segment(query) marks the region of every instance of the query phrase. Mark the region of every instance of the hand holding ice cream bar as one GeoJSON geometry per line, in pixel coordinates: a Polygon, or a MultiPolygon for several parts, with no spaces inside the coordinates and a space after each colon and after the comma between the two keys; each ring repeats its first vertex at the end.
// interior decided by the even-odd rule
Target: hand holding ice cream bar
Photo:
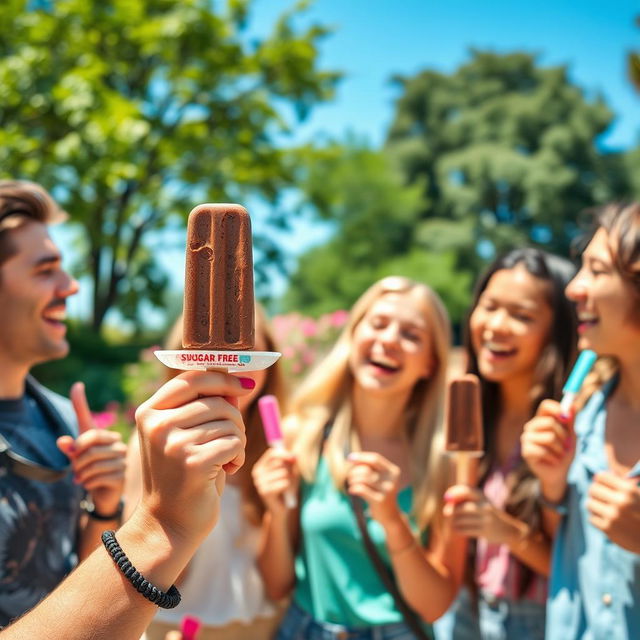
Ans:
{"type": "Polygon", "coordinates": [[[471,479],[473,459],[482,456],[484,452],[480,387],[478,378],[471,373],[450,381],[447,392],[446,413],[446,438],[445,451],[456,456],[456,483],[469,485],[474,484],[471,479]]]}
{"type": "Polygon", "coordinates": [[[267,368],[280,357],[280,353],[248,351],[255,346],[253,266],[250,216],[244,207],[236,204],[200,204],[192,210],[188,219],[185,278],[183,350],[167,351],[156,351],[155,355],[166,365],[175,369],[224,369],[231,372],[257,370],[267,368]]]}
{"type": "MultiPolygon", "coordinates": [[[[258,405],[262,421],[266,439],[269,445],[274,448],[284,450],[285,448],[284,440],[281,429],[280,413],[277,398],[272,395],[265,395],[258,400],[258,405]]],[[[286,492],[284,496],[285,506],[290,509],[297,507],[297,498],[295,494],[291,492],[286,492]]]]}

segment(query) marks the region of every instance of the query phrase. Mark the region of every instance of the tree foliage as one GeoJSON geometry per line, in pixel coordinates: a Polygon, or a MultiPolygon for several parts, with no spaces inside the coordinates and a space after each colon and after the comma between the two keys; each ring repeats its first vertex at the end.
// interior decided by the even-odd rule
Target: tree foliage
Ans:
{"type": "Polygon", "coordinates": [[[576,232],[575,218],[578,212],[615,195],[606,179],[610,159],[598,148],[598,138],[612,123],[612,114],[601,97],[590,99],[570,81],[565,67],[540,67],[533,56],[522,53],[505,55],[474,51],[469,62],[450,75],[427,70],[413,77],[396,79],[401,91],[385,149],[397,159],[409,185],[421,180],[424,185],[421,223],[417,231],[422,247],[431,248],[434,230],[441,230],[443,225],[467,225],[469,233],[460,264],[473,266],[476,255],[489,255],[513,244],[532,243],[565,255],[576,232]]]}
{"type": "Polygon", "coordinates": [[[349,140],[344,144],[334,142],[321,149],[307,150],[307,157],[298,164],[308,169],[301,175],[300,184],[308,205],[323,219],[332,221],[336,231],[327,243],[312,249],[301,257],[284,301],[286,308],[303,310],[315,316],[337,309],[349,307],[369,285],[379,278],[393,273],[429,282],[457,312],[465,302],[469,283],[464,274],[455,274],[452,269],[455,257],[450,251],[428,254],[410,250],[414,243],[414,228],[418,222],[421,208],[421,185],[405,186],[402,175],[393,167],[385,155],[354,140],[349,140]]]}
{"type": "Polygon", "coordinates": [[[632,153],[606,153],[597,142],[612,122],[612,114],[601,97],[590,97],[570,81],[566,67],[542,67],[527,53],[500,54],[472,50],[469,61],[450,74],[427,70],[413,76],[394,79],[400,90],[394,118],[382,153],[335,144],[315,160],[303,187],[318,216],[336,222],[335,236],[325,245],[314,248],[302,257],[289,294],[289,304],[315,314],[326,310],[334,302],[346,306],[377,276],[394,270],[428,281],[440,292],[457,322],[469,300],[471,284],[481,267],[497,253],[520,245],[537,245],[566,256],[579,229],[579,213],[587,207],[633,193],[632,153]]]}
{"type": "MultiPolygon", "coordinates": [[[[280,17],[267,37],[254,37],[245,29],[250,17],[251,0],[228,0],[224,8],[208,0],[58,0],[47,2],[8,0],[0,5],[0,166],[3,175],[37,180],[52,190],[82,229],[83,251],[77,261],[80,275],[87,272],[93,281],[93,326],[100,329],[107,312],[116,306],[127,317],[138,319],[141,299],[159,306],[167,279],[144,240],[203,201],[240,201],[256,195],[275,203],[280,190],[291,183],[293,169],[279,139],[289,131],[294,118],[303,118],[316,102],[330,98],[339,74],[318,69],[318,44],[328,31],[319,25],[298,29],[295,22],[304,2],[280,17]]],[[[272,223],[283,225],[287,222],[274,205],[272,223]]]]}
{"type": "MultiPolygon", "coordinates": [[[[629,76],[636,90],[640,92],[640,53],[630,52],[628,58],[628,62],[629,76]]],[[[640,28],[640,16],[636,20],[636,25],[640,28]]]]}

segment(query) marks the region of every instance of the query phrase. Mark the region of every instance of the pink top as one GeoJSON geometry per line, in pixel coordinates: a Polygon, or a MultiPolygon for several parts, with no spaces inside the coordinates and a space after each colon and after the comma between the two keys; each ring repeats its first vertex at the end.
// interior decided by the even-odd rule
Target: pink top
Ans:
{"type": "MultiPolygon", "coordinates": [[[[522,567],[516,558],[511,555],[508,546],[489,542],[485,539],[479,538],[477,542],[475,579],[479,589],[498,597],[510,600],[520,600],[519,592],[523,572],[522,567]]],[[[483,491],[487,500],[497,508],[503,509],[508,494],[506,480],[508,473],[514,469],[520,461],[520,451],[519,446],[503,466],[494,468],[487,477],[483,487],[483,491]]],[[[547,597],[547,578],[535,572],[522,598],[541,604],[545,604],[547,597]]]]}

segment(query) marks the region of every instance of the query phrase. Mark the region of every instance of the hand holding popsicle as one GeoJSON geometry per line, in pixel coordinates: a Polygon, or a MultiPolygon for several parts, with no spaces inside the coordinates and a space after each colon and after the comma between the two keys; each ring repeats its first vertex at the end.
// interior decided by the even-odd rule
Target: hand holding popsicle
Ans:
{"type": "Polygon", "coordinates": [[[141,503],[154,519],[164,523],[168,530],[180,532],[201,531],[203,539],[217,520],[220,494],[223,490],[226,467],[238,468],[243,464],[246,439],[242,417],[237,408],[222,398],[242,395],[248,392],[237,377],[220,372],[183,372],[166,383],[135,412],[141,451],[147,467],[152,467],[143,474],[143,487],[141,503]]]}
{"type": "Polygon", "coordinates": [[[458,485],[445,493],[445,499],[448,504],[447,512],[451,515],[452,526],[456,533],[473,538],[482,538],[491,543],[500,544],[509,544],[512,540],[520,538],[522,534],[526,532],[527,526],[514,518],[501,509],[495,507],[486,497],[481,489],[462,485],[458,485]]]}
{"type": "MultiPolygon", "coordinates": [[[[266,440],[271,448],[282,450],[286,450],[281,429],[281,423],[279,407],[277,398],[272,395],[265,395],[258,400],[258,405],[265,433],[266,440]]],[[[295,493],[289,490],[284,493],[284,501],[287,508],[290,509],[297,507],[297,497],[295,493]]]]}
{"type": "Polygon", "coordinates": [[[274,515],[281,517],[286,515],[289,510],[285,503],[287,493],[297,496],[299,478],[295,463],[295,456],[285,449],[269,447],[254,465],[251,472],[253,481],[257,491],[269,512],[274,515]]]}
{"type": "Polygon", "coordinates": [[[573,415],[566,417],[560,403],[556,401],[547,399],[542,402],[533,418],[525,424],[521,438],[521,450],[522,456],[534,474],[539,478],[543,495],[549,502],[557,502],[561,500],[566,490],[566,477],[575,453],[575,436],[573,430],[573,415]]]}
{"type": "Polygon", "coordinates": [[[540,479],[542,493],[549,502],[557,502],[562,499],[566,490],[566,477],[575,453],[575,435],[573,429],[573,402],[597,356],[592,351],[583,351],[577,360],[563,390],[564,394],[561,402],[546,399],[540,405],[535,416],[525,425],[521,439],[521,447],[522,455],[533,472],[540,479]]]}

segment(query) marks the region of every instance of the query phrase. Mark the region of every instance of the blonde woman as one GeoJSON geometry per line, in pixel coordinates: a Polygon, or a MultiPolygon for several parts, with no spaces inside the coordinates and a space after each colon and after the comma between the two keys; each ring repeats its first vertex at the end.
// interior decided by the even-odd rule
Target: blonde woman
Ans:
{"type": "MultiPolygon", "coordinates": [[[[178,627],[184,614],[197,615],[203,623],[198,640],[269,640],[277,624],[277,608],[267,597],[256,564],[259,536],[259,526],[265,509],[251,479],[251,468],[267,447],[257,405],[258,397],[263,394],[273,394],[284,404],[284,379],[281,365],[277,363],[267,370],[246,373],[242,376],[253,384],[251,391],[239,398],[239,408],[246,427],[247,440],[245,464],[235,474],[226,476],[226,487],[221,500],[221,512],[218,525],[205,540],[189,565],[179,585],[183,598],[180,606],[171,610],[160,610],[146,632],[146,640],[164,640],[167,632],[178,627]]],[[[133,509],[141,491],[141,464],[137,439],[133,437],[129,452],[126,491],[127,503],[133,509]]],[[[264,313],[256,304],[256,351],[278,351],[264,313]]],[[[181,349],[182,322],[179,318],[167,341],[167,349],[181,349]]]]}
{"type": "Polygon", "coordinates": [[[442,455],[441,412],[450,339],[450,327],[446,311],[436,294],[426,286],[402,277],[387,277],[369,288],[352,308],[349,321],[332,351],[310,376],[294,399],[287,426],[291,454],[269,449],[255,465],[252,477],[267,509],[263,525],[264,538],[259,560],[268,594],[277,600],[293,591],[293,601],[279,629],[277,639],[308,638],[408,639],[415,637],[367,553],[349,496],[365,502],[366,530],[407,604],[420,616],[424,635],[430,636],[430,624],[447,609],[461,581],[465,549],[465,539],[448,535],[440,503],[448,480],[447,460],[442,455]],[[286,491],[299,491],[299,509],[287,511],[283,498],[286,491]]]}

